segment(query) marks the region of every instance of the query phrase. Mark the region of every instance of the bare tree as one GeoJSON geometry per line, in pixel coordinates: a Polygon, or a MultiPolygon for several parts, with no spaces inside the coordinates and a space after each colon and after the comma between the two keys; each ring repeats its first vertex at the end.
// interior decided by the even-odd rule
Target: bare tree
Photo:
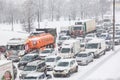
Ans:
{"type": "Polygon", "coordinates": [[[23,8],[23,16],[24,14],[23,19],[23,26],[26,31],[29,32],[34,28],[33,23],[33,21],[35,17],[35,8],[34,10],[35,6],[34,8],[33,0],[28,0],[24,3],[23,8]]]}

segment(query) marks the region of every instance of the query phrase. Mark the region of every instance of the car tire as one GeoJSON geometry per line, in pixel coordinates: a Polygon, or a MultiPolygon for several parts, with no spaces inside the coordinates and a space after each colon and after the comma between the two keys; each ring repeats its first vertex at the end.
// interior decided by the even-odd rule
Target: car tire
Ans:
{"type": "Polygon", "coordinates": [[[68,77],[70,77],[71,72],[70,71],[65,75],[68,77]]]}
{"type": "Polygon", "coordinates": [[[88,65],[88,61],[87,60],[85,65],[88,65]]]}
{"type": "Polygon", "coordinates": [[[75,72],[78,72],[78,66],[76,66],[76,68],[75,72]]]}

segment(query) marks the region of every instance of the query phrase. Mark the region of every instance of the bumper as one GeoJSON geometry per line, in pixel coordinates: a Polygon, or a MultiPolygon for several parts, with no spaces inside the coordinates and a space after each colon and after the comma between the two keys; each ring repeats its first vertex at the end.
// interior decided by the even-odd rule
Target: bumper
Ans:
{"type": "Polygon", "coordinates": [[[67,76],[68,73],[67,73],[63,71],[53,71],[53,75],[56,76],[67,76]]]}

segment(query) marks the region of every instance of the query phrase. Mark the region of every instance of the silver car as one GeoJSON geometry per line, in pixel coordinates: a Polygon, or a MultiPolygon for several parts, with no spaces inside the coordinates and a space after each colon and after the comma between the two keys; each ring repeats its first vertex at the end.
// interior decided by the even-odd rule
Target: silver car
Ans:
{"type": "Polygon", "coordinates": [[[83,51],[85,52],[80,52],[80,53],[76,55],[76,61],[77,61],[79,65],[88,65],[88,63],[93,61],[94,57],[93,54],[87,51],[83,51]]]}

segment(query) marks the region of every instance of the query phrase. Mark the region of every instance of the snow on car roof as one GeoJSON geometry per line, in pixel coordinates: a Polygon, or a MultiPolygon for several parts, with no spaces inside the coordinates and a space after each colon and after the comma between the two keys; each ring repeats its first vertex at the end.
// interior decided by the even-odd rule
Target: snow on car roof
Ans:
{"type": "Polygon", "coordinates": [[[71,62],[72,60],[76,60],[74,59],[62,59],[58,62],[71,62]]]}
{"type": "Polygon", "coordinates": [[[39,76],[44,74],[44,72],[33,72],[29,73],[26,77],[39,77],[39,76]]]}

